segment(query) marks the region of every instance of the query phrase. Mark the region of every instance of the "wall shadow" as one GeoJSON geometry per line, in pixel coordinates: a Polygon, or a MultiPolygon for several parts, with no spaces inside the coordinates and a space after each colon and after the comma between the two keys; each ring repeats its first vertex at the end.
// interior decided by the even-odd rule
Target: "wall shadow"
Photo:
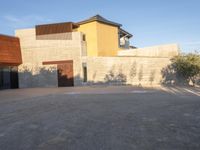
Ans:
{"type": "Polygon", "coordinates": [[[104,83],[110,84],[114,85],[112,84],[122,85],[126,84],[127,78],[127,77],[122,71],[122,66],[120,66],[118,70],[116,70],[114,64],[110,70],[109,70],[107,74],[105,74],[104,81],[104,83]]]}
{"type": "MultiPolygon", "coordinates": [[[[71,84],[71,86],[76,85],[74,86],[91,85],[131,85],[138,86],[143,86],[144,74],[144,69],[143,65],[137,65],[134,61],[131,65],[129,70],[125,70],[123,65],[113,65],[108,71],[103,74],[100,75],[101,77],[100,81],[98,81],[97,76],[97,71],[94,70],[94,72],[90,78],[86,77],[86,79],[79,74],[69,79],[66,75],[62,77],[62,73],[58,71],[56,67],[44,67],[36,68],[38,67],[33,68],[27,67],[25,66],[19,70],[19,76],[20,80],[19,81],[20,87],[24,88],[29,87],[55,87],[59,86],[58,81],[58,76],[63,81],[70,82],[70,83],[74,81],[74,84],[71,84]],[[87,79],[87,82],[83,82],[86,81],[87,79]]],[[[155,79],[156,70],[151,70],[147,79],[146,79],[149,83],[149,85],[152,85],[155,79]]]]}
{"type": "MultiPolygon", "coordinates": [[[[139,65],[139,67],[135,62],[131,64],[130,70],[125,70],[121,64],[121,66],[117,66],[113,65],[104,75],[102,75],[101,81],[95,81],[97,75],[97,71],[94,71],[94,72],[91,78],[86,78],[87,82],[83,82],[86,80],[79,74],[77,75],[72,78],[67,77],[66,75],[62,77],[62,73],[58,71],[56,67],[43,67],[37,68],[37,66],[35,71],[34,68],[29,69],[31,68],[25,67],[21,68],[18,73],[20,78],[19,83],[21,88],[34,87],[58,87],[58,76],[64,81],[74,81],[74,85],[73,83],[72,86],[93,85],[132,85],[133,81],[135,83],[134,86],[143,86],[142,84],[145,76],[145,80],[149,83],[148,84],[152,86],[154,81],[155,81],[156,71],[155,69],[150,70],[148,78],[144,74],[144,69],[143,65],[139,65]],[[33,69],[35,73],[33,75],[32,71],[33,69]],[[87,80],[87,79],[91,79],[92,77],[92,80],[87,80]]],[[[177,78],[173,70],[172,66],[168,66],[162,70],[162,74],[164,79],[162,83],[164,85],[175,85],[177,78]]]]}
{"type": "MultiPolygon", "coordinates": [[[[54,67],[44,68],[46,67],[41,67],[36,70],[34,70],[35,73],[33,74],[32,70],[27,67],[23,67],[18,73],[19,77],[19,83],[21,88],[44,87],[58,87],[58,77],[64,81],[69,82],[74,81],[75,83],[71,86],[76,85],[80,86],[85,85],[126,85],[126,74],[125,76],[122,72],[122,69],[119,69],[116,75],[116,71],[115,74],[113,68],[106,74],[105,73],[104,81],[100,82],[102,81],[97,82],[88,80],[87,82],[84,82],[84,79],[79,75],[74,76],[74,78],[68,78],[67,75],[64,75],[63,77],[61,70],[57,71],[58,70],[54,67]]],[[[69,87],[67,86],[59,86],[62,87],[69,87]]]]}
{"type": "MultiPolygon", "coordinates": [[[[182,76],[176,72],[176,70],[174,65],[173,63],[167,66],[168,67],[163,68],[161,72],[162,74],[163,80],[161,84],[163,85],[170,86],[191,86],[192,82],[191,84],[190,80],[187,79],[182,76]]],[[[200,85],[200,75],[199,78],[197,78],[194,84],[196,85],[200,85]]]]}
{"type": "Polygon", "coordinates": [[[152,86],[154,79],[155,81],[155,78],[156,70],[151,70],[149,78],[150,83],[152,86]]]}
{"type": "Polygon", "coordinates": [[[132,82],[136,76],[137,74],[137,63],[135,62],[131,64],[130,72],[129,73],[131,83],[132,82]]]}
{"type": "Polygon", "coordinates": [[[47,69],[48,68],[42,67],[41,67],[36,70],[34,70],[35,73],[32,72],[32,70],[26,67],[23,67],[23,69],[19,71],[18,72],[19,79],[19,83],[22,88],[31,87],[49,87],[54,86],[54,88],[57,84],[54,79],[57,75],[57,69],[54,68],[56,67],[51,67],[47,69]]]}

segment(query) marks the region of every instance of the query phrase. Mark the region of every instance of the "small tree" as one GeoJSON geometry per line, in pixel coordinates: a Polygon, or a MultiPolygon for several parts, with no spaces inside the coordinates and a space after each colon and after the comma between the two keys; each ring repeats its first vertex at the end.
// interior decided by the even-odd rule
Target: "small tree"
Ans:
{"type": "Polygon", "coordinates": [[[199,77],[200,73],[200,55],[197,53],[193,53],[195,54],[183,54],[176,57],[172,59],[172,64],[175,71],[179,77],[181,77],[187,81],[187,82],[192,81],[194,85],[196,79],[199,77]]]}

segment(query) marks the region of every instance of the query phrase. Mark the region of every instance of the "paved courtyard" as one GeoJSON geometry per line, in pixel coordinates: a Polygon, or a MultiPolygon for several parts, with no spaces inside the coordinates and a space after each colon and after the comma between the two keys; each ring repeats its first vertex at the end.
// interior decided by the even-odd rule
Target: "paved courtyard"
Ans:
{"type": "Polygon", "coordinates": [[[115,87],[109,86],[93,86],[91,87],[57,88],[37,88],[29,89],[7,90],[0,91],[0,149],[3,150],[91,150],[159,150],[200,150],[200,89],[196,88],[177,87],[159,88],[155,89],[145,88],[140,88],[125,86],[119,86],[115,87]]]}

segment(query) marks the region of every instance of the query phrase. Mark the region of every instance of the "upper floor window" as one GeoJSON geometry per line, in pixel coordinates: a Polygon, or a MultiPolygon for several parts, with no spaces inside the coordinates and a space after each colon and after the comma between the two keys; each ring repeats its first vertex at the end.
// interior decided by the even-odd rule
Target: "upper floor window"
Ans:
{"type": "Polygon", "coordinates": [[[84,33],[82,36],[82,41],[86,41],[86,35],[84,33]]]}

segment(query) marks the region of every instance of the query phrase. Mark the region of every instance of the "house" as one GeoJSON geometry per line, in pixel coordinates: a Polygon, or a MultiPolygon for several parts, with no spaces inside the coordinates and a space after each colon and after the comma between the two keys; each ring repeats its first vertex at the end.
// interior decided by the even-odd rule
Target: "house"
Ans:
{"type": "MultiPolygon", "coordinates": [[[[149,52],[154,51],[152,55],[143,51],[142,48],[138,53],[137,49],[130,49],[129,39],[133,36],[122,28],[122,25],[106,19],[99,15],[97,15],[88,19],[76,23],[72,22],[66,22],[50,24],[37,25],[33,28],[16,30],[15,35],[17,36],[9,39],[15,39],[15,42],[11,42],[15,47],[12,48],[8,46],[4,48],[0,47],[0,51],[6,54],[0,58],[0,67],[8,51],[10,56],[14,54],[14,50],[18,55],[18,62],[14,65],[18,73],[19,85],[20,88],[33,87],[50,87],[77,86],[81,85],[102,83],[107,84],[145,84],[159,84],[162,79],[161,69],[170,63],[170,57],[177,55],[178,49],[177,45],[167,45],[152,48],[149,52]],[[171,50],[169,54],[168,49],[171,50]],[[139,58],[137,55],[139,52],[139,58]]],[[[8,68],[13,65],[9,63],[13,60],[9,59],[7,63],[8,68]]]]}
{"type": "Polygon", "coordinates": [[[76,23],[80,26],[77,29],[78,32],[81,32],[85,34],[85,36],[87,43],[87,48],[88,56],[117,56],[117,52],[123,48],[125,48],[129,47],[129,40],[132,36],[131,34],[121,28],[122,26],[121,24],[110,21],[106,19],[99,15],[96,15],[86,20],[76,23]]]}

